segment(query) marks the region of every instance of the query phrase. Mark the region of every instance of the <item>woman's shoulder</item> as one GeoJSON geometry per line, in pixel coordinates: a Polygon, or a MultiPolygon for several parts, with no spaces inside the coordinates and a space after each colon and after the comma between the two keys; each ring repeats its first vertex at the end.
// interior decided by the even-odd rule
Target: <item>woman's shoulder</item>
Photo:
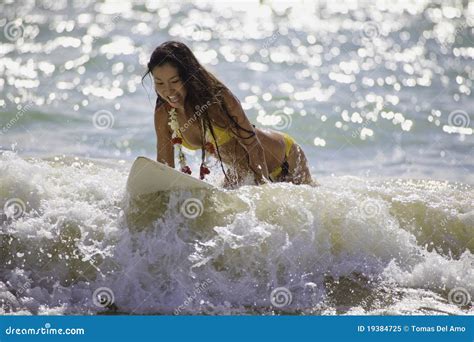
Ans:
{"type": "Polygon", "coordinates": [[[214,101],[212,101],[212,106],[211,104],[212,109],[217,109],[221,110],[221,109],[225,110],[230,111],[236,107],[237,105],[237,107],[241,106],[240,102],[237,97],[233,94],[231,90],[224,86],[223,86],[217,90],[214,97],[214,101]]]}
{"type": "Polygon", "coordinates": [[[220,89],[216,94],[207,111],[210,119],[216,124],[221,127],[225,127],[230,124],[229,119],[223,111],[230,113],[229,97],[231,93],[227,88],[225,89],[220,89]]]}

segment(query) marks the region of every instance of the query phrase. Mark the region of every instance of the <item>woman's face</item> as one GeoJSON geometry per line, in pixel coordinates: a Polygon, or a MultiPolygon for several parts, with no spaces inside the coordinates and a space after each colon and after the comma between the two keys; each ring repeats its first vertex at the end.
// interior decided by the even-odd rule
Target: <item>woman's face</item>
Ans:
{"type": "Polygon", "coordinates": [[[152,73],[156,92],[164,99],[174,108],[184,109],[184,103],[186,95],[186,90],[182,81],[179,76],[177,68],[168,63],[153,68],[152,73]]]}

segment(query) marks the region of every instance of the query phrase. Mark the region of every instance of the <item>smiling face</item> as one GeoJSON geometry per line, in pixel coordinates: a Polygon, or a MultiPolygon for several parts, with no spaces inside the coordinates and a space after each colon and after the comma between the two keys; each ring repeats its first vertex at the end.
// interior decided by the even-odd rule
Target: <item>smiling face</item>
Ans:
{"type": "Polygon", "coordinates": [[[155,88],[158,94],[170,104],[174,108],[184,109],[184,105],[187,92],[176,68],[169,63],[167,63],[160,66],[157,66],[153,68],[152,72],[155,88]]]}

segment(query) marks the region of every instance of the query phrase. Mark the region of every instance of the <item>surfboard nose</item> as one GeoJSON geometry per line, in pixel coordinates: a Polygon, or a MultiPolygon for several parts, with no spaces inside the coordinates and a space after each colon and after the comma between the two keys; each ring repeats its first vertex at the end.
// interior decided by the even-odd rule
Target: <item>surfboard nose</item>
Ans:
{"type": "Polygon", "coordinates": [[[215,188],[212,184],[202,181],[187,174],[178,171],[164,164],[157,162],[146,157],[140,156],[135,161],[133,164],[128,177],[126,188],[129,194],[133,197],[146,194],[177,189],[210,189],[215,188]]]}

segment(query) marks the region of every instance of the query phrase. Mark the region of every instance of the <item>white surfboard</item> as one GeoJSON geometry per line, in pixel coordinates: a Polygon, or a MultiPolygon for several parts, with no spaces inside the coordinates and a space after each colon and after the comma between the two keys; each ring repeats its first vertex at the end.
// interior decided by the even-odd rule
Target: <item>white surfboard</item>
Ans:
{"type": "Polygon", "coordinates": [[[135,196],[164,191],[180,189],[212,189],[214,186],[168,166],[145,157],[140,156],[135,161],[130,171],[127,183],[127,190],[131,196],[135,197],[135,196]]]}

